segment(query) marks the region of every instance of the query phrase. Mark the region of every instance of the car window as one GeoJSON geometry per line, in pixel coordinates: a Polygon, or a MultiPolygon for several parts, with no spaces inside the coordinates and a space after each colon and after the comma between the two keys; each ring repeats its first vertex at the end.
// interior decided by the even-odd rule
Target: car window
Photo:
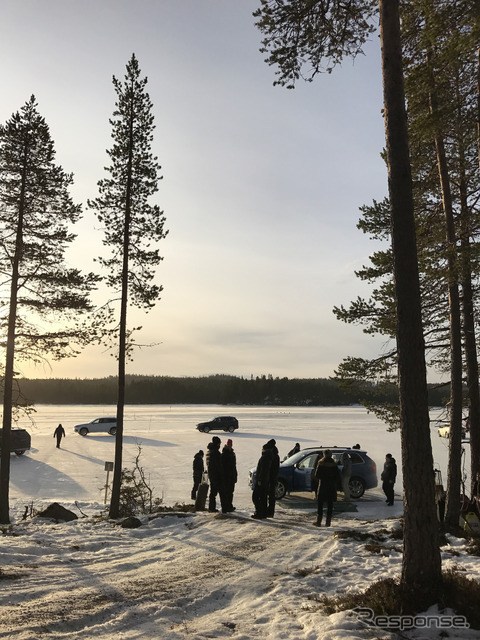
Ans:
{"type": "Polygon", "coordinates": [[[359,464],[359,463],[363,464],[364,462],[364,460],[361,455],[357,453],[349,452],[352,462],[352,464],[359,464]]]}
{"type": "Polygon", "coordinates": [[[297,468],[302,469],[313,469],[315,465],[315,463],[318,457],[318,453],[314,453],[307,456],[302,460],[298,463],[297,468]]]}

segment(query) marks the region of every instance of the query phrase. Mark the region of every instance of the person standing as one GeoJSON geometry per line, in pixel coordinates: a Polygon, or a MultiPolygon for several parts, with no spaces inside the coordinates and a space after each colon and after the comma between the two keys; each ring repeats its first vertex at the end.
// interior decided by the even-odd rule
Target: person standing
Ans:
{"type": "Polygon", "coordinates": [[[396,479],[397,471],[396,461],[390,453],[387,453],[385,459],[384,468],[381,475],[382,484],[382,488],[386,497],[386,501],[388,506],[392,506],[394,503],[394,484],[396,479]]]}
{"type": "Polygon", "coordinates": [[[209,501],[209,512],[217,512],[216,503],[216,498],[219,494],[222,511],[225,507],[224,480],[224,474],[222,460],[222,456],[220,452],[221,439],[217,436],[213,436],[212,440],[207,447],[207,467],[210,484],[209,501]]]}
{"type": "Polygon", "coordinates": [[[66,437],[65,431],[62,425],[63,424],[59,424],[55,430],[53,436],[56,440],[57,442],[56,447],[60,449],[60,445],[62,437],[66,437]]]}
{"type": "Polygon", "coordinates": [[[222,511],[225,512],[231,512],[235,510],[233,503],[233,496],[236,482],[238,478],[236,462],[236,455],[233,449],[233,443],[231,439],[228,439],[222,450],[222,463],[224,475],[225,489],[225,505],[222,511]]]}
{"type": "Polygon", "coordinates": [[[267,517],[274,517],[276,500],[276,488],[278,477],[278,472],[280,464],[279,452],[274,439],[270,439],[266,444],[265,447],[271,449],[272,453],[272,459],[270,468],[269,483],[267,493],[267,504],[266,513],[267,517]]]}
{"type": "Polygon", "coordinates": [[[345,451],[342,455],[341,461],[342,467],[341,473],[342,483],[342,488],[344,495],[344,500],[349,502],[350,498],[350,491],[349,484],[351,476],[352,468],[352,461],[349,453],[345,451]]]}
{"type": "Polygon", "coordinates": [[[193,461],[193,480],[194,484],[191,493],[191,499],[194,500],[196,499],[197,491],[200,484],[201,483],[204,470],[204,454],[203,450],[199,450],[194,456],[193,461]]]}
{"type": "Polygon", "coordinates": [[[314,525],[321,526],[323,515],[323,503],[327,502],[327,511],[325,525],[330,527],[333,510],[333,504],[337,499],[337,488],[341,482],[341,475],[338,466],[333,458],[330,450],[325,450],[324,457],[319,460],[316,470],[315,475],[319,483],[317,494],[317,519],[314,525]]]}
{"type": "Polygon", "coordinates": [[[273,456],[273,451],[265,445],[262,449],[261,456],[257,464],[255,479],[255,484],[253,489],[252,498],[255,508],[255,512],[251,517],[255,519],[265,519],[267,516],[267,500],[270,477],[270,472],[273,456]]]}
{"type": "Polygon", "coordinates": [[[298,443],[296,443],[293,448],[289,451],[286,457],[286,459],[290,458],[291,457],[295,454],[300,451],[300,444],[298,443]]]}

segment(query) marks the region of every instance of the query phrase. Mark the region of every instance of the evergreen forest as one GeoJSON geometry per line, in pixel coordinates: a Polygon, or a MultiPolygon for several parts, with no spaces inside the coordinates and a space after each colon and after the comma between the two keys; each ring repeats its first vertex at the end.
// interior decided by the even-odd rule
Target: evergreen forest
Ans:
{"type": "MultiPolygon", "coordinates": [[[[341,406],[358,404],[368,395],[392,404],[398,401],[398,388],[394,385],[378,388],[374,385],[366,385],[362,388],[346,388],[337,380],[321,378],[307,379],[280,377],[268,375],[247,378],[230,375],[215,375],[200,377],[180,377],[129,375],[126,379],[126,404],[202,404],[247,405],[310,406],[341,406]]],[[[117,377],[111,376],[97,379],[22,379],[20,383],[24,402],[35,404],[116,404],[117,377]]],[[[429,390],[430,406],[443,406],[448,399],[448,390],[444,387],[437,387],[432,385],[429,390]]]]}

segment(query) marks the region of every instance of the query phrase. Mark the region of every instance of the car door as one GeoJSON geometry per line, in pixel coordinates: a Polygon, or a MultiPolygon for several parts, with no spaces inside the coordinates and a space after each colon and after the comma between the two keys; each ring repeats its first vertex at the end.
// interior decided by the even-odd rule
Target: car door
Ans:
{"type": "Polygon", "coordinates": [[[103,425],[101,424],[101,420],[102,419],[98,418],[94,420],[88,425],[89,432],[101,432],[103,429],[103,425]]]}
{"type": "Polygon", "coordinates": [[[312,473],[318,459],[318,453],[311,453],[298,462],[295,466],[293,477],[293,491],[311,491],[312,483],[312,473]]]}

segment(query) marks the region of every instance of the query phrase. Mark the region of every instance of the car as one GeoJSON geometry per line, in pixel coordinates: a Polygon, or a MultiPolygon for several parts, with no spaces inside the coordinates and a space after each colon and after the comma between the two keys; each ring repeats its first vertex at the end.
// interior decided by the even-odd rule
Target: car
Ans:
{"type": "Polygon", "coordinates": [[[441,437],[445,438],[449,438],[450,434],[450,426],[444,426],[446,427],[442,427],[438,428],[438,435],[441,437]]]}
{"type": "MultiPolygon", "coordinates": [[[[450,435],[450,425],[438,428],[438,435],[441,437],[449,439],[450,435]]],[[[468,434],[466,429],[462,426],[462,432],[461,434],[462,442],[469,442],[470,440],[469,434],[468,434]]]]}
{"type": "MultiPolygon", "coordinates": [[[[316,487],[313,473],[321,453],[328,449],[332,452],[332,457],[341,469],[340,461],[343,453],[347,451],[352,460],[352,473],[349,483],[351,499],[360,499],[366,490],[377,487],[378,483],[376,463],[367,455],[366,451],[349,447],[327,446],[319,446],[301,450],[281,463],[279,469],[275,495],[277,499],[282,499],[287,493],[296,492],[315,491],[316,487]]],[[[249,485],[253,489],[255,478],[256,469],[252,468],[249,475],[249,485]]]]}
{"type": "Polygon", "coordinates": [[[207,433],[212,430],[222,430],[226,432],[232,432],[239,428],[238,421],[235,417],[229,416],[220,416],[216,417],[209,421],[200,423],[196,427],[199,431],[207,433]]]}
{"type": "MultiPolygon", "coordinates": [[[[18,428],[19,429],[13,428],[11,430],[10,447],[10,451],[15,453],[18,457],[22,455],[31,448],[31,437],[29,433],[24,429],[18,428]]],[[[3,433],[3,429],[0,429],[0,452],[1,450],[3,433]]]]}
{"type": "Polygon", "coordinates": [[[111,435],[114,436],[117,430],[116,421],[116,417],[100,417],[102,418],[97,418],[88,423],[81,424],[74,426],[74,432],[78,433],[82,436],[86,436],[88,433],[92,433],[107,432],[111,435]]]}

